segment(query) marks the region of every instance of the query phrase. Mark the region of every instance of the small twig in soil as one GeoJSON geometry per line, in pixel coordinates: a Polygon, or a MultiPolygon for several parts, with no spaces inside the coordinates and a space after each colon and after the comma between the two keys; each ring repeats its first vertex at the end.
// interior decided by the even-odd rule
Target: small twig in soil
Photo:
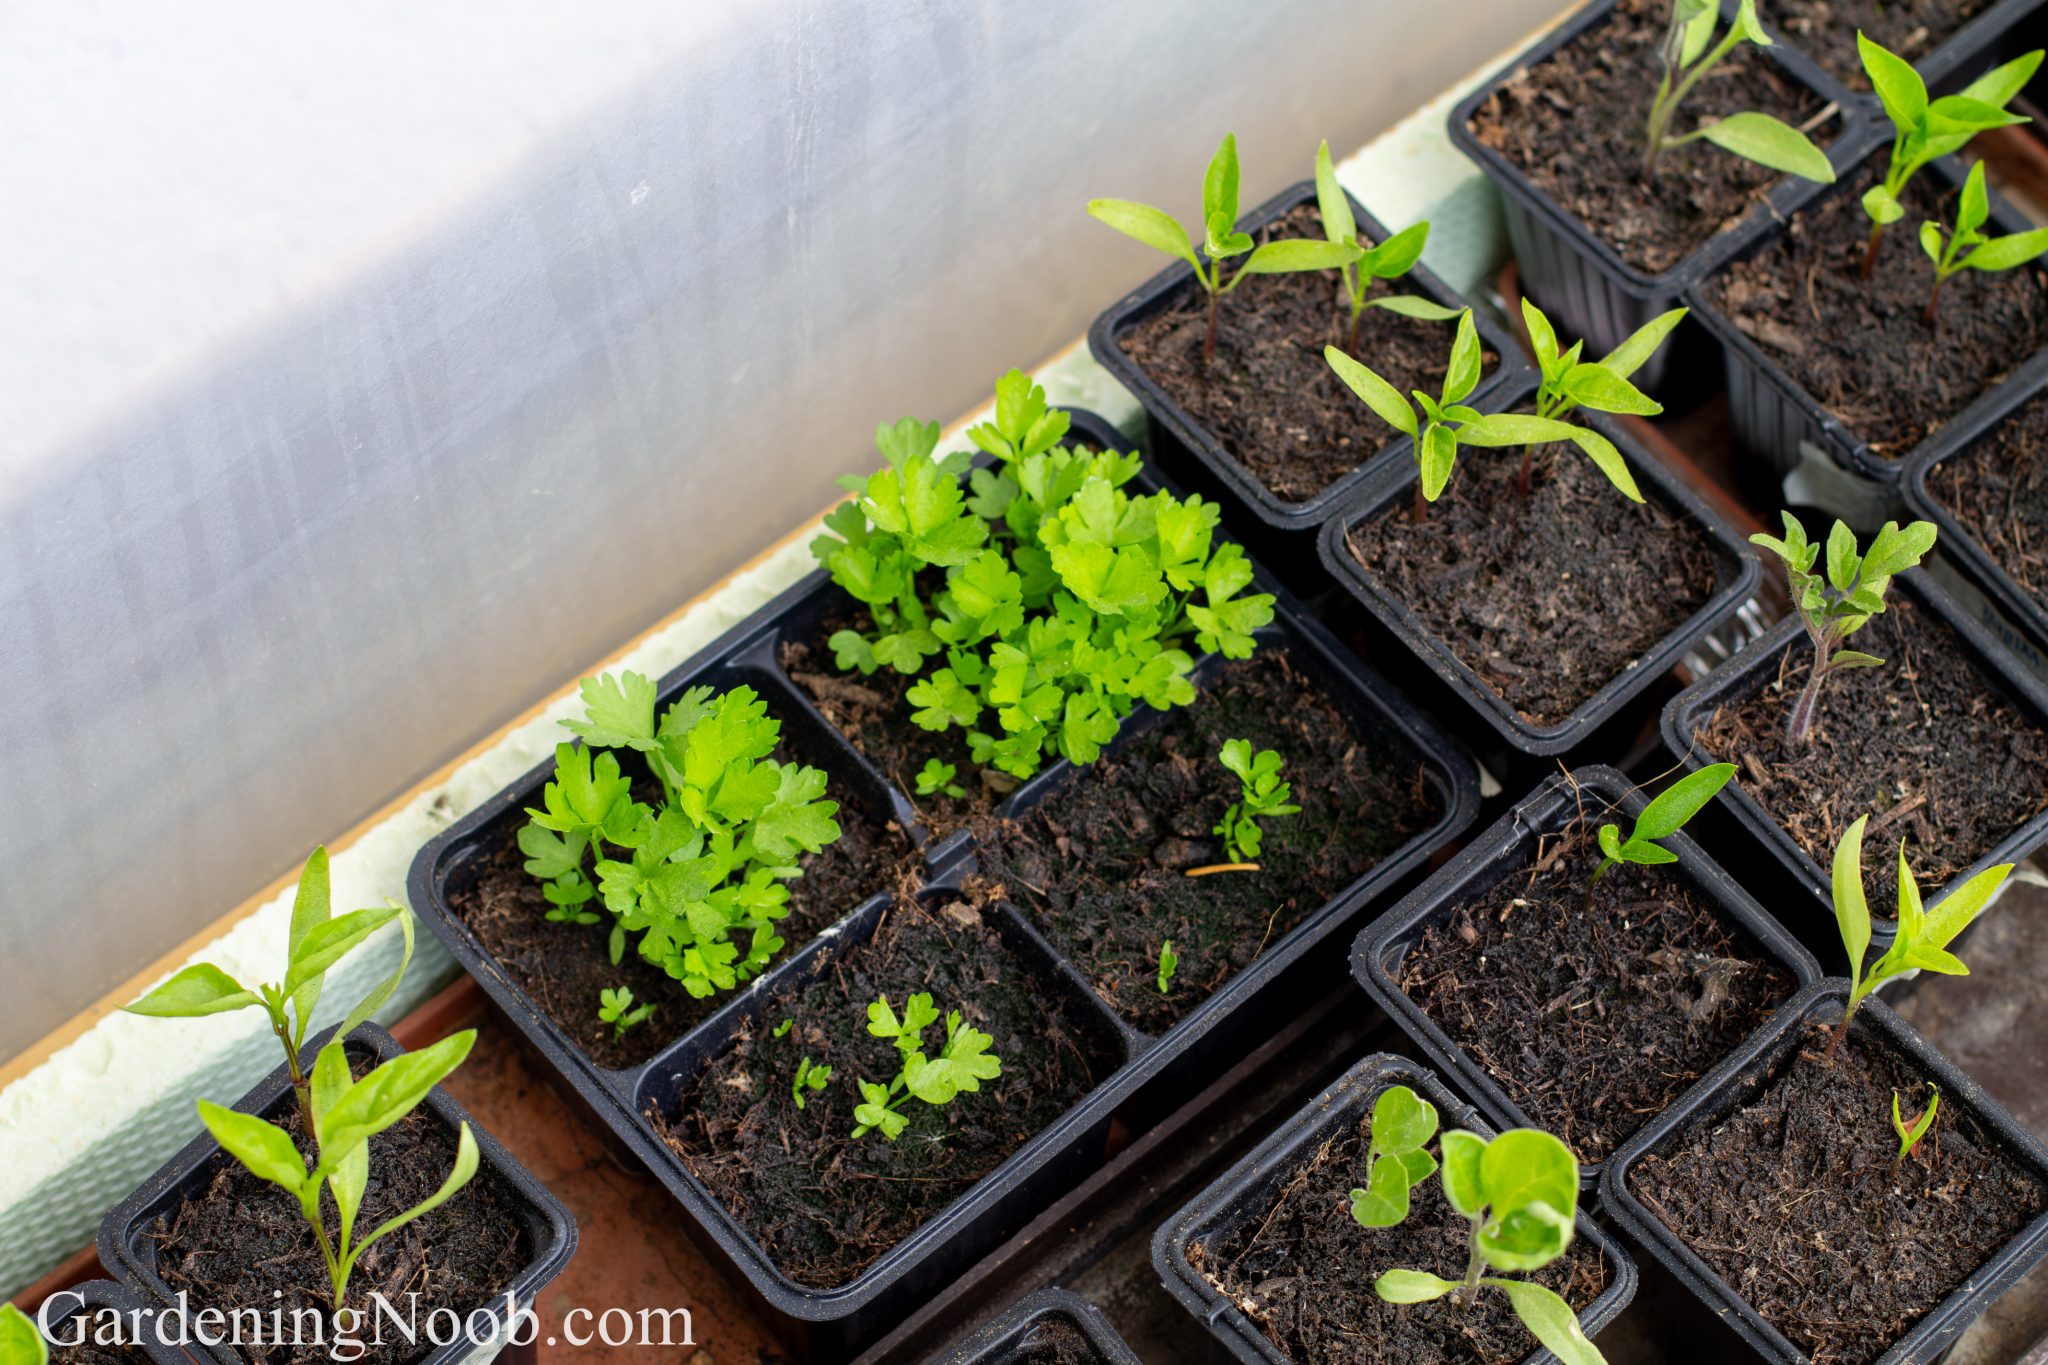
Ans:
{"type": "Polygon", "coordinates": [[[1243,872],[1256,872],[1261,870],[1261,864],[1257,862],[1233,862],[1207,865],[1185,870],[1183,875],[1190,878],[1203,877],[1222,873],[1243,872]]]}

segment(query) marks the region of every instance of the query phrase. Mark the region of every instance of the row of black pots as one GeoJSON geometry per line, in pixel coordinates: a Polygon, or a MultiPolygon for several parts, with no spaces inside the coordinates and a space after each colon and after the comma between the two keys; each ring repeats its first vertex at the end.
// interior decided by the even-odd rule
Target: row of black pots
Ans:
{"type": "MultiPolygon", "coordinates": [[[[784,990],[818,973],[873,934],[894,902],[875,895],[745,988],[708,1018],[640,1065],[620,1071],[599,1066],[486,950],[450,903],[488,851],[505,844],[552,774],[552,760],[537,766],[428,844],[415,859],[408,885],[411,905],[586,1109],[659,1179],[685,1212],[691,1235],[790,1344],[815,1360],[852,1356],[1102,1163],[1111,1119],[1140,1132],[1184,1099],[1189,1081],[1230,1064],[1257,1045],[1298,1002],[1304,978],[1330,970],[1330,955],[1316,949],[1347,934],[1477,817],[1479,783],[1472,762],[1255,564],[1255,590],[1276,593],[1275,621],[1259,634],[1263,646],[1284,645],[1297,667],[1365,732],[1424,771],[1440,818],[1361,876],[1227,982],[1162,1037],[1140,1033],[1114,1014],[1020,912],[997,906],[999,929],[1049,998],[1062,1001],[1073,1025],[1123,1062],[1101,1085],[969,1191],[850,1281],[826,1290],[803,1285],[786,1275],[737,1216],[714,1196],[654,1131],[648,1112],[670,1112],[677,1096],[784,990]]],[[[855,798],[899,821],[916,842],[930,896],[946,896],[976,865],[971,834],[927,837],[912,799],[832,725],[779,663],[782,642],[810,639],[851,601],[818,570],[659,682],[659,705],[693,685],[754,686],[805,761],[825,768],[837,799],[855,798]]],[[[1058,761],[1001,801],[998,817],[1022,815],[1089,771],[1058,761]]],[[[1071,439],[1100,449],[1125,444],[1100,418],[1075,411],[1071,439]]],[[[1112,753],[1159,720],[1142,709],[1113,741],[1112,753]]],[[[1212,656],[1196,665],[1199,688],[1223,662],[1212,656]]]]}
{"type": "MultiPolygon", "coordinates": [[[[210,1135],[202,1132],[105,1216],[98,1233],[98,1258],[119,1283],[97,1282],[64,1292],[50,1312],[53,1342],[65,1345],[80,1331],[112,1330],[104,1315],[114,1311],[124,1316],[119,1339],[157,1361],[187,1365],[194,1360],[240,1365],[244,1358],[225,1335],[234,1329],[221,1317],[202,1318],[203,1311],[222,1307],[188,1299],[183,1303],[158,1272],[158,1221],[175,1218],[180,1207],[201,1196],[233,1162],[210,1135]]],[[[508,1298],[521,1312],[532,1309],[539,1291],[563,1271],[577,1247],[577,1226],[568,1209],[443,1089],[430,1092],[423,1109],[449,1135],[469,1125],[479,1153],[479,1178],[495,1182],[514,1210],[531,1253],[523,1266],[492,1302],[467,1306],[460,1331],[422,1321],[415,1326],[426,1344],[438,1330],[443,1340],[423,1347],[419,1365],[449,1365],[490,1359],[525,1327],[512,1322],[508,1298]]],[[[283,1064],[234,1104],[233,1109],[282,1122],[296,1101],[283,1064]]],[[[406,1051],[381,1027],[365,1023],[352,1033],[347,1044],[351,1061],[374,1066],[406,1051]]],[[[307,1045],[301,1062],[306,1068],[334,1033],[330,1028],[307,1045]]],[[[267,1308],[262,1330],[270,1330],[267,1308]]]]}

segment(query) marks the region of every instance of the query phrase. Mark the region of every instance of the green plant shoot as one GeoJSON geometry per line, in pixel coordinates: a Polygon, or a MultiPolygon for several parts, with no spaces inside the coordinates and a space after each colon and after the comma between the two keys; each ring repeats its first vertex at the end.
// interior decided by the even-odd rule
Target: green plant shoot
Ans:
{"type": "Polygon", "coordinates": [[[1598,831],[1598,843],[1604,857],[1591,879],[1595,883],[1609,868],[1619,864],[1658,865],[1678,862],[1677,856],[1657,842],[1679,831],[1736,773],[1735,765],[1725,763],[1707,766],[1684,777],[1646,805],[1625,841],[1617,824],[1604,824],[1598,831]]]}
{"type": "Polygon", "coordinates": [[[1826,1055],[1831,1061],[1848,1031],[1852,1018],[1863,999],[1884,982],[1917,969],[1948,975],[1968,975],[1968,967],[1946,948],[1988,904],[2013,869],[2010,863],[1980,871],[1927,912],[1906,858],[1904,839],[1899,843],[1897,933],[1889,949],[1865,972],[1864,961],[1871,939],[1871,922],[1863,885],[1862,846],[1868,815],[1860,817],[1843,833],[1834,854],[1832,872],[1833,904],[1850,971],[1850,988],[1843,1015],[1830,1040],[1826,1055]]]}
{"type": "Polygon", "coordinates": [[[797,1109],[801,1111],[806,1108],[806,1091],[816,1092],[825,1089],[833,1073],[833,1068],[828,1065],[813,1065],[807,1054],[800,1060],[792,1085],[792,1098],[797,1109]]]}
{"type": "Polygon", "coordinates": [[[1207,332],[1203,355],[1205,367],[1214,357],[1219,301],[1249,276],[1335,269],[1358,262],[1362,252],[1356,242],[1285,239],[1255,246],[1252,236],[1238,230],[1239,163],[1234,134],[1225,135],[1208,168],[1203,189],[1204,250],[1198,254],[1188,233],[1176,219],[1155,207],[1119,199],[1094,199],[1088,203],[1088,214],[1120,232],[1188,264],[1208,298],[1207,332]],[[1223,261],[1246,257],[1225,281],[1223,261]]]}
{"type": "MultiPolygon", "coordinates": [[[[1611,414],[1655,416],[1664,408],[1632,385],[1631,376],[1650,359],[1688,313],[1683,307],[1671,310],[1650,321],[1596,363],[1582,360],[1583,339],[1563,350],[1552,323],[1536,305],[1525,297],[1520,306],[1541,377],[1536,401],[1536,416],[1559,422],[1580,407],[1611,414]]],[[[1624,460],[1611,441],[1597,431],[1573,425],[1571,438],[1621,493],[1638,503],[1644,501],[1624,460]]],[[[1534,444],[1525,444],[1518,488],[1525,499],[1529,492],[1534,444]]]]}
{"type": "Polygon", "coordinates": [[[1903,1117],[1899,1091],[1893,1090],[1891,1119],[1892,1125],[1900,1140],[1900,1146],[1892,1164],[1891,1177],[1895,1182],[1903,1163],[1920,1143],[1934,1123],[1940,1103],[1939,1088],[1929,1081],[1930,1098],[1923,1112],[1909,1125],[1903,1117]]]}
{"type": "Polygon", "coordinates": [[[1791,599],[1815,652],[1809,677],[1788,719],[1788,739],[1796,746],[1807,744],[1817,717],[1818,703],[1827,679],[1837,670],[1883,665],[1884,660],[1842,646],[1884,609],[1884,599],[1891,577],[1918,564],[1934,545],[1937,528],[1930,522],[1913,522],[1902,530],[1893,522],[1885,523],[1864,553],[1858,554],[1854,532],[1837,519],[1827,539],[1825,575],[1813,571],[1822,546],[1809,541],[1800,522],[1788,511],[1783,513],[1784,539],[1757,532],[1749,540],[1776,555],[1785,563],[1791,599]]]}
{"type": "Polygon", "coordinates": [[[1360,322],[1366,308],[1380,308],[1396,314],[1428,321],[1450,321],[1459,317],[1459,311],[1414,294],[1392,293],[1369,299],[1374,281],[1392,282],[1406,276],[1419,260],[1425,248],[1429,231],[1427,221],[1415,224],[1374,245],[1360,238],[1348,197],[1336,179],[1327,141],[1319,145],[1314,179],[1320,216],[1328,241],[1358,248],[1358,259],[1339,267],[1349,308],[1341,348],[1347,353],[1356,354],[1360,322]]]}
{"type": "Polygon", "coordinates": [[[1984,75],[1958,94],[1930,100],[1924,81],[1910,63],[1858,32],[1857,39],[1861,60],[1895,132],[1884,181],[1866,192],[1861,203],[1872,224],[1859,274],[1866,280],[1872,275],[1885,228],[1905,216],[1900,197],[1912,176],[1934,159],[1957,152],[1980,131],[2028,122],[2026,117],[2009,113],[2005,106],[2024,89],[2042,63],[2043,51],[2030,52],[1984,75]]]}
{"type": "Polygon", "coordinates": [[[283,982],[248,988],[214,965],[202,963],[187,967],[124,1009],[148,1017],[187,1018],[261,1007],[282,1049],[299,1108],[310,1124],[313,1114],[311,1083],[301,1061],[311,1018],[322,994],[328,970],[387,923],[397,922],[403,936],[403,950],[397,969],[345,1014],[335,1037],[342,1040],[386,1003],[402,980],[415,945],[411,913],[397,903],[331,916],[328,854],[322,846],[315,849],[305,863],[295,892],[283,982]]]}
{"type": "Polygon", "coordinates": [[[653,1015],[658,1007],[655,1003],[646,1003],[635,1006],[634,995],[630,987],[601,988],[599,1016],[601,1021],[613,1026],[615,1041],[623,1039],[628,1031],[644,1022],[653,1015]]]}
{"type": "Polygon", "coordinates": [[[1163,942],[1159,954],[1157,968],[1157,986],[1159,993],[1163,996],[1169,993],[1171,983],[1176,973],[1179,959],[1174,951],[1172,942],[1169,938],[1163,942]]]}
{"type": "Polygon", "coordinates": [[[1947,279],[1962,271],[2003,272],[2027,264],[2048,251],[2048,226],[1991,238],[1981,230],[1989,217],[1989,205],[1982,161],[1972,164],[1958,202],[1955,233],[1946,236],[1937,222],[1923,221],[1920,231],[1920,244],[1934,267],[1934,282],[1921,320],[1931,330],[1937,326],[1939,300],[1947,279]]]}
{"type": "Polygon", "coordinates": [[[922,796],[943,795],[955,800],[963,799],[966,794],[965,788],[956,781],[957,766],[932,757],[927,760],[915,777],[915,787],[917,794],[922,796]]]}
{"type": "Polygon", "coordinates": [[[1654,173],[1662,153],[1669,147],[1701,139],[1767,168],[1821,183],[1832,183],[1836,176],[1825,154],[1798,130],[1770,115],[1753,111],[1739,112],[1674,136],[1670,130],[1674,114],[1698,83],[1738,46],[1746,42],[1765,48],[1774,45],[1757,18],[1755,0],[1742,0],[1736,17],[1718,43],[1713,40],[1719,17],[1717,0],[1673,0],[1672,18],[1661,49],[1663,69],[1647,120],[1645,174],[1654,173]]]}
{"type": "Polygon", "coordinates": [[[1437,1170],[1437,1162],[1425,1148],[1438,1131],[1439,1115],[1434,1106],[1403,1084],[1384,1089],[1375,1101],[1370,1127],[1370,1140],[1367,1159],[1368,1187],[1350,1190],[1350,1214],[1366,1229],[1398,1226],[1409,1214],[1411,1191],[1437,1170]]]}
{"type": "Polygon", "coordinates": [[[11,1303],[0,1304],[0,1365],[48,1365],[49,1357],[48,1347],[34,1320],[11,1303]]]}
{"type": "Polygon", "coordinates": [[[1225,742],[1218,757],[1223,767],[1239,779],[1240,799],[1230,805],[1212,832],[1222,839],[1230,864],[1255,871],[1265,833],[1257,821],[1297,814],[1301,808],[1290,802],[1292,785],[1279,779],[1284,762],[1275,750],[1260,750],[1255,756],[1249,741],[1236,737],[1225,742]]]}
{"type": "Polygon", "coordinates": [[[1001,1076],[1001,1059],[988,1052],[994,1038],[963,1023],[962,1013],[956,1010],[945,1016],[945,1039],[937,1057],[928,1057],[923,1049],[923,1031],[939,1020],[939,1013],[928,992],[911,995],[900,1019],[885,995],[868,1005],[869,1034],[895,1041],[900,1061],[898,1073],[887,1085],[857,1080],[863,1103],[856,1107],[853,1139],[878,1129],[893,1143],[910,1121],[901,1108],[913,1097],[937,1108],[950,1103],[958,1094],[978,1092],[981,1082],[1001,1076]]]}

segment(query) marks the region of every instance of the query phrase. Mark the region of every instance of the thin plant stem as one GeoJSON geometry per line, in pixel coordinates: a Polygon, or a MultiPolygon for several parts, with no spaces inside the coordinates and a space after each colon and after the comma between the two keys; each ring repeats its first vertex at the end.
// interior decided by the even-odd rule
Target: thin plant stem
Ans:
{"type": "Polygon", "coordinates": [[[1818,701],[1828,673],[1825,644],[1817,640],[1815,644],[1815,656],[1811,673],[1792,711],[1788,725],[1788,739],[1795,747],[1802,747],[1808,742],[1817,712],[1818,701]]]}

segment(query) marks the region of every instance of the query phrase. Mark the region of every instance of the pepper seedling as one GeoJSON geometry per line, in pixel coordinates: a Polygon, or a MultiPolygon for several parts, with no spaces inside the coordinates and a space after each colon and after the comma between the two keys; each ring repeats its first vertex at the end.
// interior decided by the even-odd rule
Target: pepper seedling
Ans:
{"type": "Polygon", "coordinates": [[[1275,750],[1261,750],[1254,755],[1250,742],[1239,737],[1226,741],[1218,754],[1221,765],[1239,780],[1240,798],[1229,806],[1212,832],[1222,839],[1227,859],[1226,863],[1188,870],[1185,875],[1198,876],[1220,871],[1257,871],[1264,831],[1257,821],[1299,813],[1301,807],[1290,803],[1291,784],[1280,780],[1283,761],[1275,750]]]}
{"type": "Polygon", "coordinates": [[[956,781],[957,769],[956,765],[933,758],[927,760],[915,777],[915,788],[918,795],[929,796],[942,794],[956,801],[966,796],[965,788],[956,781]]]}
{"type": "Polygon", "coordinates": [[[1916,969],[1949,975],[1969,975],[1968,967],[1946,948],[1990,902],[2013,869],[2013,864],[1996,865],[1977,874],[1927,912],[1907,860],[1903,838],[1898,851],[1897,932],[1888,950],[1865,972],[1864,961],[1871,938],[1871,922],[1863,885],[1862,846],[1868,815],[1859,817],[1843,834],[1834,853],[1832,869],[1833,906],[1850,969],[1850,988],[1841,1020],[1830,1039],[1825,1057],[1832,1061],[1862,1000],[1882,983],[1916,969]]]}
{"type": "Polygon", "coordinates": [[[1225,135],[1205,174],[1203,194],[1204,247],[1198,255],[1189,234],[1176,219],[1155,207],[1119,199],[1093,199],[1087,206],[1091,217],[1161,252],[1187,262],[1208,299],[1207,329],[1203,355],[1205,368],[1214,357],[1219,302],[1249,276],[1335,269],[1358,262],[1362,253],[1357,243],[1302,238],[1271,241],[1255,246],[1251,235],[1238,230],[1239,163],[1234,134],[1225,135]],[[1223,261],[1245,256],[1226,282],[1223,277],[1223,261]]]}
{"type": "Polygon", "coordinates": [[[1439,1115],[1434,1106],[1404,1084],[1386,1088],[1374,1102],[1366,1162],[1368,1186],[1349,1191],[1351,1216],[1364,1228],[1386,1228],[1399,1225],[1409,1215],[1411,1191],[1437,1170],[1437,1161],[1425,1148],[1438,1131],[1439,1115]]]}
{"type": "Polygon", "coordinates": [[[1333,345],[1325,347],[1326,362],[1363,403],[1384,421],[1409,438],[1420,472],[1411,515],[1416,524],[1424,520],[1426,504],[1436,500],[1450,481],[1460,444],[1493,448],[1577,439],[1583,430],[1558,420],[1524,414],[1481,414],[1463,401],[1477,388],[1482,366],[1481,349],[1470,309],[1461,313],[1438,399],[1417,390],[1412,392],[1413,404],[1383,378],[1333,345]]]}
{"type": "Polygon", "coordinates": [[[653,1015],[658,1007],[655,1003],[646,1003],[635,1006],[633,992],[629,987],[601,988],[599,1015],[601,1022],[613,1025],[615,1041],[622,1040],[628,1031],[644,1022],[653,1015]]]}
{"type": "Polygon", "coordinates": [[[1157,986],[1159,993],[1163,996],[1169,993],[1170,985],[1176,973],[1179,960],[1173,949],[1172,941],[1168,939],[1163,942],[1159,954],[1157,968],[1157,986]]]}
{"type": "Polygon", "coordinates": [[[961,1093],[977,1093],[981,1082],[1001,1076],[1001,1059],[987,1051],[994,1038],[964,1023],[960,1010],[946,1015],[944,1041],[938,1056],[929,1058],[923,1050],[923,1031],[941,1017],[929,993],[911,994],[900,1019],[885,994],[867,1006],[869,1034],[895,1041],[901,1064],[897,1075],[886,1085],[859,1079],[857,1085],[864,1101],[855,1110],[855,1140],[877,1129],[893,1143],[910,1121],[901,1108],[912,1097],[936,1107],[947,1105],[961,1093]]]}
{"type": "MultiPolygon", "coordinates": [[[[1552,323],[1534,303],[1525,297],[1521,302],[1521,311],[1539,368],[1540,382],[1535,404],[1537,417],[1558,422],[1580,407],[1604,413],[1643,416],[1659,415],[1664,408],[1633,385],[1630,377],[1649,360],[1688,313],[1679,307],[1654,318],[1595,363],[1582,360],[1583,339],[1563,349],[1552,323]]],[[[1639,503],[1644,500],[1625,461],[1610,440],[1597,431],[1572,425],[1570,438],[1624,495],[1639,503]]],[[[1520,496],[1528,497],[1534,444],[1525,444],[1518,484],[1520,496]]]]}
{"type": "Polygon", "coordinates": [[[1990,216],[1983,162],[1973,163],[1958,201],[1955,232],[1946,236],[1937,222],[1924,221],[1919,232],[1922,249],[1934,266],[1934,281],[1921,320],[1931,331],[1937,326],[1940,297],[1947,280],[1964,269],[1999,273],[2027,264],[2048,251],[2048,226],[1992,238],[1980,231],[1990,216]]]}
{"type": "Polygon", "coordinates": [[[48,1347],[34,1320],[11,1303],[0,1304],[0,1365],[48,1365],[49,1357],[48,1347]]]}
{"type": "Polygon", "coordinates": [[[1935,544],[1937,529],[1931,522],[1913,522],[1902,530],[1893,522],[1885,523],[1864,553],[1858,555],[1854,533],[1837,519],[1826,541],[1826,576],[1812,572],[1822,547],[1809,541],[1801,523],[1788,511],[1782,513],[1785,532],[1783,539],[1756,532],[1749,541],[1776,554],[1785,564],[1790,596],[1815,652],[1811,672],[1788,718],[1788,739],[1796,746],[1804,746],[1811,736],[1824,684],[1834,672],[1849,668],[1880,666],[1885,662],[1869,654],[1841,647],[1883,609],[1890,578],[1919,563],[1935,544]]]}
{"type": "Polygon", "coordinates": [[[1718,43],[1713,40],[1719,17],[1718,0],[1673,0],[1672,17],[1660,50],[1662,71],[1646,124],[1645,174],[1653,174],[1665,149],[1700,138],[1761,166],[1820,183],[1832,183],[1836,176],[1826,156],[1806,135],[1775,117],[1756,111],[1738,112],[1675,136],[1670,132],[1674,114],[1699,81],[1744,42],[1763,48],[1775,45],[1758,20],[1754,0],[1743,0],[1731,25],[1718,43]]]}
{"type": "Polygon", "coordinates": [[[1902,1115],[1899,1091],[1893,1090],[1891,1123],[1900,1140],[1900,1146],[1892,1164],[1891,1178],[1895,1183],[1903,1163],[1920,1143],[1932,1126],[1939,1108],[1940,1094],[1938,1087],[1929,1081],[1930,1098],[1923,1112],[1909,1125],[1902,1115]]]}
{"type": "Polygon", "coordinates": [[[213,964],[199,963],[184,969],[124,1009],[146,1017],[190,1018],[261,1007],[282,1049],[299,1109],[310,1125],[314,1115],[311,1081],[301,1062],[311,1017],[321,998],[328,970],[379,929],[396,920],[403,936],[403,950],[396,970],[346,1013],[334,1037],[341,1041],[387,1002],[402,981],[415,945],[411,913],[392,900],[385,906],[331,916],[329,860],[323,845],[309,854],[296,889],[288,934],[286,969],[282,983],[247,987],[213,964]]]}
{"type": "Polygon", "coordinates": [[[1450,1297],[1465,1307],[1476,1301],[1482,1289],[1497,1289],[1506,1295],[1519,1320],[1566,1365],[1605,1365],[1604,1358],[1586,1336],[1569,1304],[1553,1291],[1532,1281],[1485,1274],[1487,1270],[1522,1272],[1538,1270],[1564,1253],[1572,1241],[1579,1181],[1577,1161],[1563,1142],[1541,1129],[1512,1129],[1490,1140],[1468,1131],[1454,1130],[1442,1134],[1439,1178],[1447,1203],[1468,1221],[1468,1265],[1462,1280],[1452,1281],[1422,1270],[1391,1269],[1375,1280],[1375,1292],[1387,1303],[1410,1304],[1450,1297]]]}
{"type": "Polygon", "coordinates": [[[792,1097],[797,1110],[804,1110],[806,1106],[806,1091],[823,1091],[834,1072],[830,1065],[813,1065],[807,1054],[800,1061],[792,1083],[792,1097]]]}
{"type": "Polygon", "coordinates": [[[1677,863],[1677,855],[1656,842],[1676,833],[1727,784],[1737,770],[1732,763],[1709,765],[1679,780],[1644,807],[1627,839],[1622,839],[1617,824],[1603,824],[1596,837],[1604,858],[1590,879],[1596,883],[1609,868],[1625,862],[1644,866],[1677,863]]]}
{"type": "Polygon", "coordinates": [[[1318,208],[1327,240],[1359,248],[1358,259],[1339,267],[1349,310],[1341,348],[1347,353],[1356,353],[1361,318],[1367,308],[1378,308],[1400,315],[1427,321],[1450,321],[1459,317],[1459,311],[1414,294],[1390,293],[1374,299],[1368,297],[1375,281],[1392,282],[1410,273],[1426,247],[1430,227],[1427,221],[1411,225],[1375,245],[1360,238],[1347,194],[1336,180],[1327,141],[1320,143],[1314,172],[1318,208]]]}
{"type": "Polygon", "coordinates": [[[2026,87],[2043,60],[2043,51],[2030,52],[1984,75],[1957,94],[1930,100],[1924,81],[1910,63],[1858,32],[1857,41],[1862,63],[1895,131],[1884,180],[1864,193],[1861,203],[1872,224],[1859,273],[1866,280],[1872,275],[1885,228],[1905,216],[1900,197],[1912,176],[1934,159],[1957,152],[1978,132],[2027,122],[2026,117],[2009,113],[2005,106],[2026,87]]]}

